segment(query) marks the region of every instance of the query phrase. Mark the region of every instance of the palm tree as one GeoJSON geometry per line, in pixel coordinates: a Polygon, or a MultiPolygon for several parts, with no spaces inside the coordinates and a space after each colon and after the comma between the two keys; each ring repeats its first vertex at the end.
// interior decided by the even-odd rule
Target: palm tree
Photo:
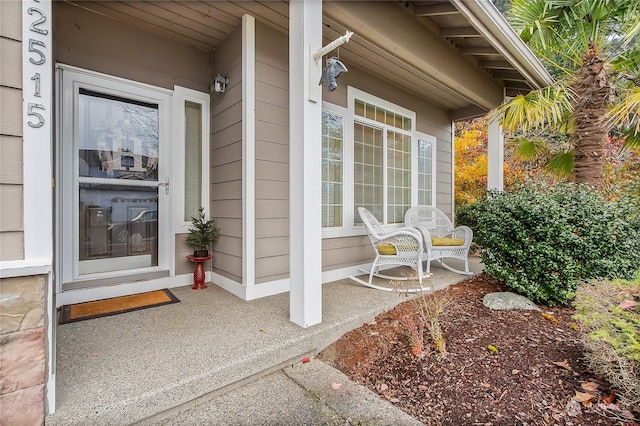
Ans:
{"type": "Polygon", "coordinates": [[[555,78],[555,83],[548,87],[512,98],[493,112],[493,117],[500,116],[504,128],[527,136],[529,152],[544,150],[544,145],[535,140],[536,132],[549,134],[549,130],[567,134],[568,150],[556,154],[551,160],[558,167],[571,171],[574,182],[599,186],[603,175],[605,159],[604,155],[608,138],[615,131],[618,136],[627,138],[628,146],[638,145],[637,117],[640,104],[640,91],[636,77],[640,77],[640,49],[636,39],[640,31],[640,12],[637,0],[513,0],[508,19],[513,28],[545,64],[555,78]],[[634,98],[626,96],[634,93],[638,96],[634,98]]]}

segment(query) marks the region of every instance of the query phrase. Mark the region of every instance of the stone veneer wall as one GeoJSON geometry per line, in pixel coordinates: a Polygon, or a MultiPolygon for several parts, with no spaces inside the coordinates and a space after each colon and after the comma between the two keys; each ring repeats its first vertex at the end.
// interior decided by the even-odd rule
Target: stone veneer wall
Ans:
{"type": "Polygon", "coordinates": [[[45,405],[45,290],[46,276],[29,276],[12,278],[0,279],[0,425],[44,425],[45,405]]]}

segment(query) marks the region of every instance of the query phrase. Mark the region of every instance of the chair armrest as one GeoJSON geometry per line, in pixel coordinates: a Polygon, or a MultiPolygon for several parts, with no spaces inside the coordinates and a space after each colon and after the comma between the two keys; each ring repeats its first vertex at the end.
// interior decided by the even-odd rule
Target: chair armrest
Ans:
{"type": "Polygon", "coordinates": [[[451,234],[453,238],[463,239],[465,242],[465,246],[469,246],[473,239],[473,231],[468,226],[462,225],[453,229],[450,234],[451,234]]]}
{"type": "Polygon", "coordinates": [[[432,246],[431,234],[427,228],[423,226],[419,225],[415,225],[415,229],[417,229],[420,233],[422,237],[425,248],[431,248],[432,246]]]}
{"type": "Polygon", "coordinates": [[[383,235],[380,242],[385,242],[393,244],[395,246],[397,241],[412,239],[418,244],[418,249],[420,252],[424,251],[423,243],[423,239],[420,233],[417,229],[408,227],[403,227],[395,230],[383,235]]]}

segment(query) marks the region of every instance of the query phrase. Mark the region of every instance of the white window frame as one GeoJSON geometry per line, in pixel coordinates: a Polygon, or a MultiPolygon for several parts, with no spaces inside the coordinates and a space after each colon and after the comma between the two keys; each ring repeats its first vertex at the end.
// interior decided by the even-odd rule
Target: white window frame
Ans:
{"type": "MultiPolygon", "coordinates": [[[[431,206],[436,206],[436,185],[437,169],[436,171],[437,164],[436,159],[437,145],[437,141],[436,137],[420,132],[415,132],[415,144],[416,148],[421,139],[432,143],[432,156],[431,160],[432,162],[431,166],[432,176],[431,201],[431,206]]],[[[415,177],[416,181],[414,186],[412,183],[412,202],[417,205],[418,199],[418,184],[417,180],[418,174],[418,154],[412,157],[412,168],[415,167],[416,173],[415,177]]],[[[412,147],[414,142],[412,141],[412,147]]]]}
{"type": "MultiPolygon", "coordinates": [[[[437,152],[437,141],[435,137],[416,130],[417,113],[353,87],[347,86],[347,108],[323,101],[323,111],[344,117],[344,127],[343,156],[344,160],[343,189],[343,226],[339,227],[323,228],[322,232],[323,238],[334,238],[363,235],[365,231],[362,225],[355,225],[354,210],[354,172],[353,168],[354,154],[354,139],[353,130],[355,121],[376,127],[384,128],[384,137],[386,141],[388,127],[374,120],[354,115],[354,105],[356,99],[372,104],[384,109],[404,116],[411,119],[411,130],[400,130],[411,136],[411,159],[412,163],[411,180],[411,204],[416,206],[418,198],[418,161],[417,148],[418,140],[422,139],[432,142],[432,168],[433,178],[432,183],[431,206],[436,204],[437,152]]],[[[403,224],[385,224],[384,227],[391,229],[403,226],[403,224]]],[[[384,189],[385,209],[386,211],[387,184],[384,179],[384,189]]],[[[390,128],[397,130],[394,126],[390,128]]]]}
{"type": "Polygon", "coordinates": [[[173,109],[174,113],[173,122],[174,126],[173,141],[173,148],[174,168],[173,173],[174,197],[173,202],[174,234],[187,233],[192,223],[184,218],[185,196],[185,169],[186,165],[185,152],[185,119],[184,108],[187,101],[202,105],[202,144],[201,151],[202,155],[201,198],[201,204],[204,208],[205,217],[210,217],[209,181],[210,156],[210,94],[174,85],[173,99],[173,109]]]}
{"type": "Polygon", "coordinates": [[[353,152],[353,148],[349,149],[348,145],[353,143],[353,122],[348,109],[340,106],[323,101],[323,111],[335,115],[342,117],[344,126],[343,131],[343,189],[342,193],[343,199],[343,211],[342,226],[338,227],[329,227],[323,228],[323,238],[327,238],[343,236],[351,229],[347,226],[346,215],[347,209],[353,209],[353,152]],[[351,186],[347,185],[347,182],[351,182],[351,186]]]}

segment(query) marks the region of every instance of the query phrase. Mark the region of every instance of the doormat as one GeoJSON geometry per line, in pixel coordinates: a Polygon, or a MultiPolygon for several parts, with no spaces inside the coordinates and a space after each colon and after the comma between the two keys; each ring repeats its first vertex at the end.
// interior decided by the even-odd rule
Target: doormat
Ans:
{"type": "Polygon", "coordinates": [[[101,300],[70,305],[65,305],[61,307],[60,324],[68,323],[118,314],[143,309],[181,302],[167,289],[101,300]]]}

